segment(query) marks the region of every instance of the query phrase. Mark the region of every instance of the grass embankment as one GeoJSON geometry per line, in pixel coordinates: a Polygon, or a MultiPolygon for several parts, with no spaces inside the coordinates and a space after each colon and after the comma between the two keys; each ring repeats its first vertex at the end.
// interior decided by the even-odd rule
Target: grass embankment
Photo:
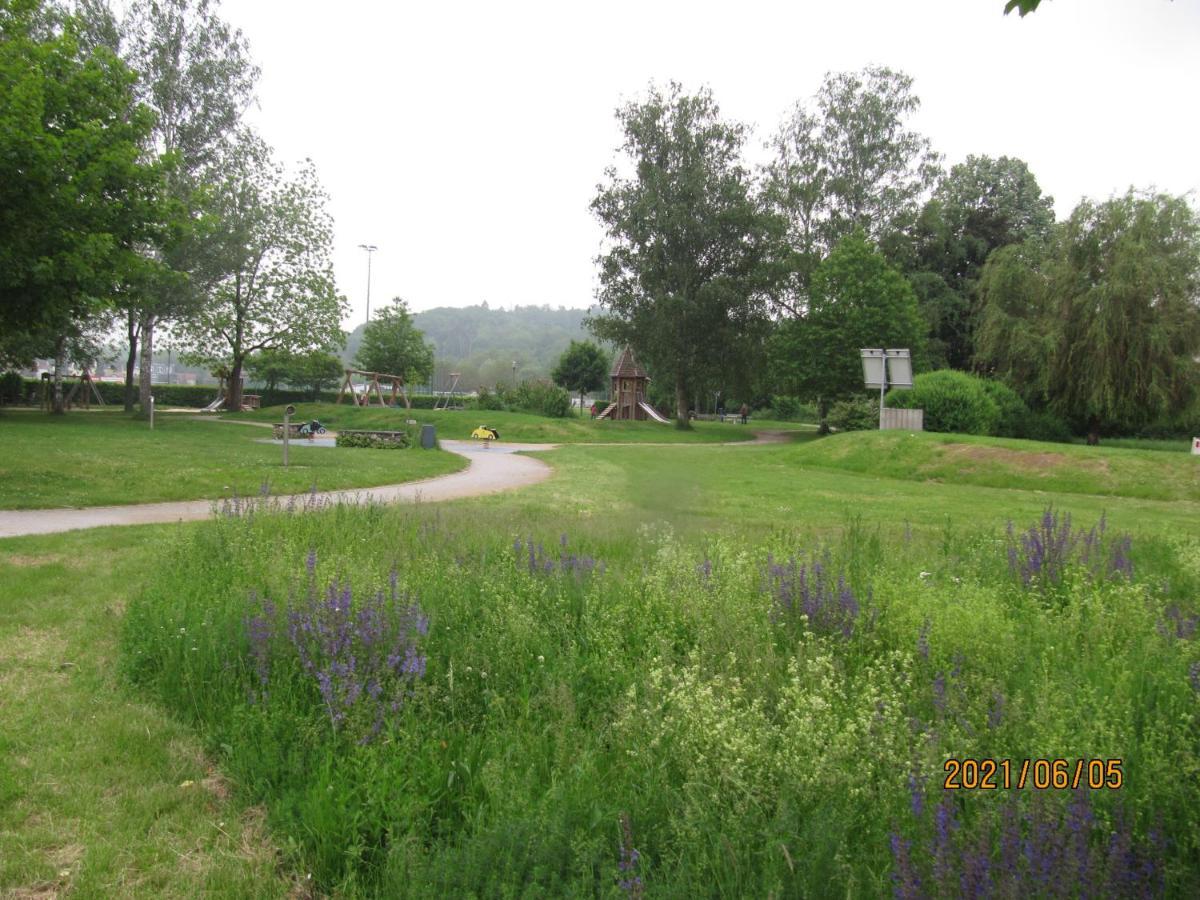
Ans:
{"type": "MultiPolygon", "coordinates": [[[[971,895],[984,880],[1003,896],[1153,893],[1192,897],[1200,883],[1200,650],[1196,638],[1200,542],[1179,524],[1198,520],[1195,500],[1142,500],[1138,469],[1118,469],[1104,496],[935,482],[915,472],[882,477],[809,465],[805,457],[837,442],[778,447],[638,448],[567,447],[551,454],[560,477],[523,492],[431,509],[339,508],[306,516],[260,515],[180,529],[160,574],[130,606],[123,657],[131,677],[200,729],[238,785],[266,804],[270,821],[324,888],[377,896],[507,895],[796,896],[971,895]],[[943,792],[946,758],[1013,760],[1010,789],[943,792]],[[1066,774],[1111,785],[1083,791],[1030,789],[1053,776],[1049,761],[1015,788],[1022,759],[1065,759],[1066,774]],[[1107,510],[1107,534],[1068,533],[1061,518],[1037,525],[1047,504],[1089,527],[1107,510]]],[[[871,447],[874,435],[838,438],[871,447]]]]}
{"type": "MultiPolygon", "coordinates": [[[[652,421],[616,422],[573,416],[557,419],[526,413],[478,410],[411,410],[372,407],[364,408],[333,404],[301,404],[296,406],[295,420],[317,419],[331,429],[379,429],[394,428],[411,418],[422,424],[435,424],[440,439],[469,439],[472,431],[482,424],[498,429],[502,440],[525,443],[714,443],[754,439],[753,428],[769,426],[762,423],[743,426],[730,422],[695,421],[691,430],[681,430],[652,421]]],[[[273,407],[229,415],[228,419],[268,422],[282,421],[282,408],[273,407]]],[[[802,430],[803,426],[768,423],[782,428],[802,430]]]]}
{"type": "Polygon", "coordinates": [[[892,431],[842,434],[796,448],[791,458],[798,466],[824,468],[904,480],[1170,501],[1200,501],[1200,460],[1184,454],[1175,455],[1104,446],[1093,447],[954,435],[892,431]]]}
{"type": "Polygon", "coordinates": [[[302,492],[316,484],[320,490],[355,488],[415,480],[459,470],[468,464],[460,456],[439,451],[354,449],[310,446],[304,441],[293,441],[289,468],[282,467],[280,446],[261,442],[272,434],[266,429],[232,425],[215,420],[197,421],[189,414],[157,414],[154,428],[120,412],[77,412],[58,417],[32,411],[7,411],[0,415],[0,508],[19,509],[113,505],[173,500],[216,499],[257,494],[265,482],[274,494],[302,492]]]}

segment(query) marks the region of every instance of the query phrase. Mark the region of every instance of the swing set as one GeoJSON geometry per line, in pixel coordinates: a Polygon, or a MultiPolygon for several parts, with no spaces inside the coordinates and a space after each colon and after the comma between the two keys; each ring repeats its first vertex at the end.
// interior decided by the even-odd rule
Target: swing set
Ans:
{"type": "Polygon", "coordinates": [[[380,407],[396,407],[398,399],[402,399],[407,410],[412,408],[402,376],[364,371],[355,369],[345,369],[345,377],[337,398],[337,404],[341,404],[343,397],[348,396],[352,404],[361,407],[368,407],[372,405],[372,397],[376,398],[380,407]],[[384,400],[383,385],[390,385],[390,403],[384,400]],[[355,384],[355,377],[363,380],[361,384],[355,384]]]}

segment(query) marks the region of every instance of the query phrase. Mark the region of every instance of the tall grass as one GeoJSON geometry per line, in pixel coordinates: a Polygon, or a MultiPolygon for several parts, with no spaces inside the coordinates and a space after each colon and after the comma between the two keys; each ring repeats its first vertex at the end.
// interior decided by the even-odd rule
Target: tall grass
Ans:
{"type": "Polygon", "coordinates": [[[1193,895],[1200,884],[1200,650],[1195,637],[1200,542],[1124,542],[1112,531],[1072,542],[1060,523],[1016,522],[1012,535],[947,530],[936,541],[882,533],[851,520],[836,538],[813,539],[782,531],[754,546],[717,535],[685,540],[664,534],[497,534],[464,513],[337,505],[304,516],[256,507],[181,533],[160,578],[129,605],[123,654],[126,674],[200,729],[243,791],[261,801],[300,865],[325,889],[380,896],[1076,896],[1082,893],[1193,895]],[[966,758],[1122,760],[1120,790],[943,791],[945,761],[966,758]],[[1054,537],[1053,577],[1027,577],[1030,531],[1054,537]]]}

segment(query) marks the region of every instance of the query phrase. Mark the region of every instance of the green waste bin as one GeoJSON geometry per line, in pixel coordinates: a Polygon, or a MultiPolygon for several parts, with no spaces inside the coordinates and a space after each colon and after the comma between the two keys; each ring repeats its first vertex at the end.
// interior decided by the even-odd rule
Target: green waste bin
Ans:
{"type": "Polygon", "coordinates": [[[421,447],[424,449],[433,449],[436,444],[436,430],[434,425],[430,424],[426,424],[421,426],[421,447]]]}

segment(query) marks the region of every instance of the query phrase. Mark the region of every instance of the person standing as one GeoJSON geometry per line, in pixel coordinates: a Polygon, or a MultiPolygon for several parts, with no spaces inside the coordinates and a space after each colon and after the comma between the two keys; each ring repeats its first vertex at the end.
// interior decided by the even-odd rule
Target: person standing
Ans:
{"type": "Polygon", "coordinates": [[[744,401],[739,412],[741,424],[745,425],[748,421],[748,416],[749,410],[747,405],[744,401]]]}

